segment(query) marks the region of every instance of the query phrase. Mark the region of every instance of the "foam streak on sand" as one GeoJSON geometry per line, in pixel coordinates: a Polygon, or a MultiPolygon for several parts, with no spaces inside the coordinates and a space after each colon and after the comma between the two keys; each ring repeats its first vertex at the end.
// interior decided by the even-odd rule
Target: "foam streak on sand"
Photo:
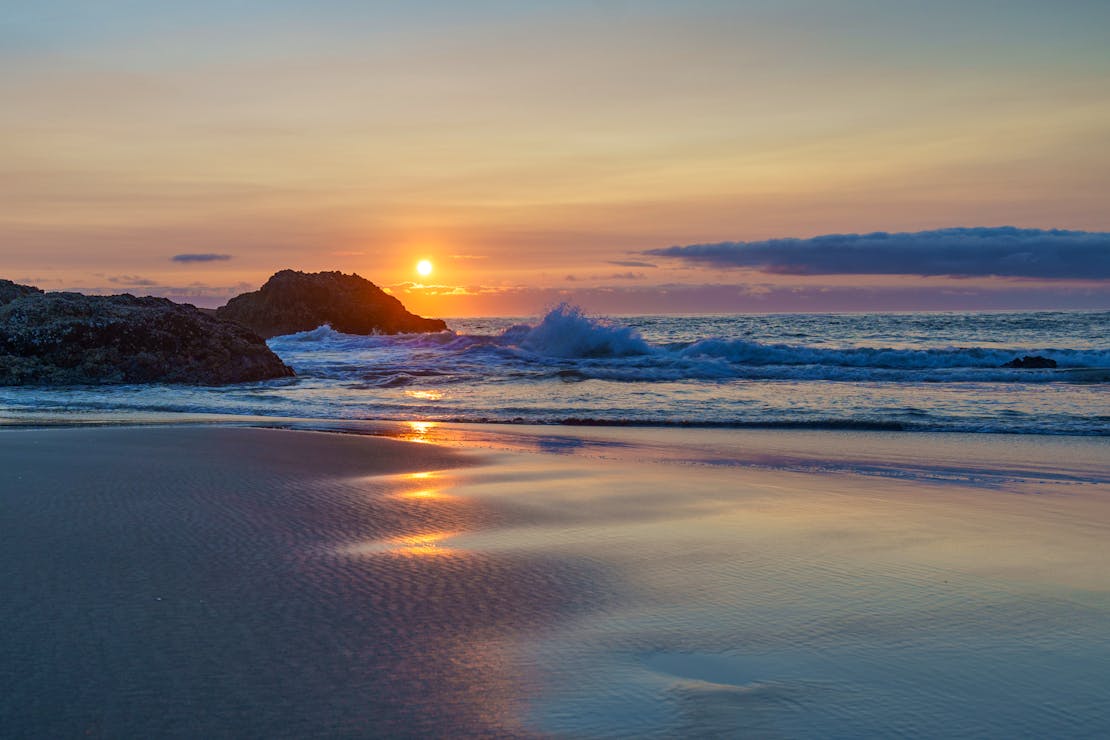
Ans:
{"type": "Polygon", "coordinates": [[[336,424],[332,428],[357,434],[199,426],[0,431],[1,588],[0,707],[4,736],[744,736],[841,737],[867,735],[1033,737],[1110,734],[1110,578],[1104,569],[1110,532],[1110,473],[1104,440],[879,434],[533,428],[336,424]]]}

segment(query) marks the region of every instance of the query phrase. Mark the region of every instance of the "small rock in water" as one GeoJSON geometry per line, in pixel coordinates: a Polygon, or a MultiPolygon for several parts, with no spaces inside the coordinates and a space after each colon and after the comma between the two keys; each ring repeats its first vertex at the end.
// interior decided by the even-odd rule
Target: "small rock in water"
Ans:
{"type": "Polygon", "coordinates": [[[1057,368],[1057,361],[1040,356],[1026,356],[1012,360],[1002,365],[1002,367],[1010,368],[1031,369],[1057,368]]]}
{"type": "Polygon", "coordinates": [[[443,320],[423,318],[407,311],[398,299],[357,274],[347,275],[337,271],[309,273],[283,269],[271,277],[259,290],[237,296],[217,310],[218,317],[244,325],[263,338],[311,330],[328,323],[335,331],[350,334],[380,334],[439,332],[447,329],[443,320]]]}

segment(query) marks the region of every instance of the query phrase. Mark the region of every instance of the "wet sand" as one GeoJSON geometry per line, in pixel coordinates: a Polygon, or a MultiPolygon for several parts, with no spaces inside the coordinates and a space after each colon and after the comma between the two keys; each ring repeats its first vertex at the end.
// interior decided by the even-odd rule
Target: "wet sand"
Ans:
{"type": "Polygon", "coordinates": [[[1097,439],[984,436],[483,427],[417,424],[336,427],[375,436],[219,426],[0,430],[0,586],[0,734],[6,737],[615,736],[834,737],[877,735],[997,737],[1094,736],[1110,733],[1110,478],[1110,445],[1097,439]]]}

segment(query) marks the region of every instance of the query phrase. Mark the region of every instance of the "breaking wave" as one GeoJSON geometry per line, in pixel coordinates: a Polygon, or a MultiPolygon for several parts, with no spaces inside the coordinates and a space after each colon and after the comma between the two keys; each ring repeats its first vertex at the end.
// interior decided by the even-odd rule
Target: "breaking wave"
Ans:
{"type": "Polygon", "coordinates": [[[517,324],[491,335],[466,335],[448,331],[432,334],[354,336],[339,333],[328,327],[272,339],[269,345],[301,374],[369,380],[368,369],[387,384],[404,384],[413,374],[462,375],[477,373],[486,378],[546,375],[572,381],[592,379],[629,382],[744,379],[915,382],[1107,382],[1110,378],[1110,351],[1056,348],[946,347],[910,348],[851,346],[834,347],[764,342],[738,338],[708,337],[689,342],[649,343],[635,328],[588,317],[578,308],[562,303],[535,325],[517,324]],[[1003,363],[1028,354],[1047,356],[1059,363],[1057,368],[1037,370],[1004,368],[1003,363]],[[393,362],[404,365],[391,370],[393,362]]]}

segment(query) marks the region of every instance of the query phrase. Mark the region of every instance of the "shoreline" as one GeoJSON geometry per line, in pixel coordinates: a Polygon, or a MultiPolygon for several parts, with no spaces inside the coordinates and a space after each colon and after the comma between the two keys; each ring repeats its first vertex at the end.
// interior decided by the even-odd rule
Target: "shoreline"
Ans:
{"type": "Polygon", "coordinates": [[[867,429],[784,428],[692,426],[584,425],[333,419],[178,413],[48,415],[33,418],[0,417],[0,431],[150,427],[155,428],[234,428],[287,430],[421,442],[461,449],[476,448],[528,453],[572,453],[600,458],[618,454],[627,460],[658,461],[706,466],[747,467],[768,470],[837,473],[971,482],[978,470],[985,480],[1051,482],[1110,483],[1110,468],[1101,457],[1110,452],[1110,440],[1100,435],[1030,434],[929,431],[906,433],[867,429]],[[922,442],[945,453],[938,465],[921,464],[917,460],[922,442]],[[1012,468],[1006,471],[984,462],[982,448],[1012,468]],[[1061,466],[1073,465],[1061,475],[1051,470],[1061,466]],[[832,440],[850,440],[830,446],[832,440]]]}
{"type": "Polygon", "coordinates": [[[326,432],[338,425],[352,428],[377,426],[388,428],[412,424],[425,424],[448,427],[484,427],[512,429],[535,427],[547,429],[590,430],[650,430],[746,432],[832,432],[920,435],[964,435],[978,437],[1043,437],[1089,439],[1110,439],[1110,430],[1085,432],[1075,431],[1039,431],[936,429],[914,427],[895,422],[887,423],[856,422],[848,420],[831,420],[827,422],[754,422],[750,423],[659,421],[568,419],[552,421],[526,420],[503,420],[417,419],[317,417],[178,411],[71,412],[43,411],[0,414],[0,430],[16,428],[61,428],[69,426],[108,426],[192,424],[273,426],[292,423],[306,429],[315,426],[326,432]]]}
{"type": "Polygon", "coordinates": [[[0,609],[7,677],[0,706],[12,735],[412,735],[563,736],[754,734],[807,737],[892,733],[988,736],[1094,734],[1110,730],[1110,714],[1098,697],[1110,676],[1110,578],[1103,569],[1110,530],[1110,470],[1101,438],[769,430],[696,430],[364,422],[285,421],[281,430],[237,417],[232,421],[40,428],[0,425],[0,503],[11,526],[0,548],[0,576],[10,597],[0,609]],[[1028,677],[1052,674],[1051,686],[1028,677]]]}

